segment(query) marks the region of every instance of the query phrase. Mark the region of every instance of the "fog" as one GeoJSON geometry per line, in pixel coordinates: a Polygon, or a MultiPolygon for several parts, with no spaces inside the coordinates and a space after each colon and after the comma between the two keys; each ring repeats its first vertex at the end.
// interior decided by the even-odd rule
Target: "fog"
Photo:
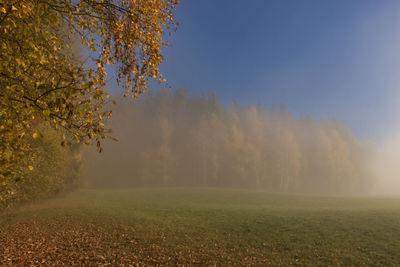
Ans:
{"type": "Polygon", "coordinates": [[[215,95],[189,96],[183,88],[173,92],[162,90],[155,94],[148,94],[137,100],[118,98],[117,105],[113,106],[114,114],[108,126],[112,129],[112,136],[118,139],[118,142],[108,140],[104,144],[104,153],[99,154],[91,148],[85,150],[84,155],[83,174],[86,186],[98,188],[115,188],[141,186],[182,186],[225,187],[259,189],[273,192],[327,194],[348,194],[369,192],[375,184],[375,176],[370,164],[372,160],[372,146],[358,142],[349,129],[336,120],[324,118],[317,121],[308,116],[300,118],[294,117],[285,106],[266,108],[259,106],[242,106],[234,104],[227,108],[221,105],[215,95]]]}
{"type": "Polygon", "coordinates": [[[377,178],[375,184],[375,185],[371,191],[371,193],[381,195],[396,195],[400,194],[400,134],[393,134],[375,148],[372,159],[370,163],[377,178]]]}

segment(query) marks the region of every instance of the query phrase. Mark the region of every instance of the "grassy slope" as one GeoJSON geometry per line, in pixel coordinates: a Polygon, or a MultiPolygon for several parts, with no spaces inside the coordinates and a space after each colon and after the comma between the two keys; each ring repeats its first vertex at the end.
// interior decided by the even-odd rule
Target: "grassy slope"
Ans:
{"type": "Polygon", "coordinates": [[[387,266],[400,264],[400,199],[314,197],[275,195],[259,192],[207,189],[135,189],[123,191],[80,191],[68,196],[0,215],[0,265],[10,264],[39,264],[76,265],[123,264],[128,265],[136,263],[173,265],[191,263],[233,265],[291,265],[378,265],[387,266]]]}

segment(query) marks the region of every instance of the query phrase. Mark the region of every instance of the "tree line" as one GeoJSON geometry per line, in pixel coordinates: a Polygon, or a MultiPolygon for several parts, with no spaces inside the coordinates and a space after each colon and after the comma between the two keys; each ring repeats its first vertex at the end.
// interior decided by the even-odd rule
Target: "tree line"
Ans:
{"type": "Polygon", "coordinates": [[[173,93],[167,90],[162,90],[153,95],[149,94],[138,100],[133,105],[122,100],[115,111],[114,118],[109,126],[113,129],[112,135],[120,141],[105,144],[105,153],[100,156],[90,152],[86,154],[84,166],[85,176],[91,177],[88,182],[91,186],[106,187],[135,186],[205,186],[255,188],[276,192],[320,193],[331,194],[361,192],[367,190],[373,181],[373,177],[368,167],[368,157],[371,149],[368,145],[358,142],[349,129],[338,121],[325,118],[315,122],[310,116],[297,118],[283,105],[278,109],[251,105],[246,107],[236,104],[226,107],[220,104],[214,94],[207,96],[188,96],[186,90],[180,89],[173,93]]]}

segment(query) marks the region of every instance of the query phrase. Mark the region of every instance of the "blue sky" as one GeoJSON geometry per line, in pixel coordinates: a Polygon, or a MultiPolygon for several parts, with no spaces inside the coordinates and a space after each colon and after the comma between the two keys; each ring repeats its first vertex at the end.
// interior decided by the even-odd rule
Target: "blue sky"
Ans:
{"type": "Polygon", "coordinates": [[[348,126],[360,139],[379,142],[392,132],[400,128],[400,1],[396,0],[228,0],[182,0],[176,14],[180,24],[178,31],[169,39],[171,46],[165,52],[167,62],[162,65],[161,70],[172,88],[185,87],[190,94],[198,94],[215,92],[223,104],[228,104],[234,101],[244,104],[261,102],[265,106],[285,104],[297,116],[311,114],[315,119],[324,116],[338,119],[348,126]]]}

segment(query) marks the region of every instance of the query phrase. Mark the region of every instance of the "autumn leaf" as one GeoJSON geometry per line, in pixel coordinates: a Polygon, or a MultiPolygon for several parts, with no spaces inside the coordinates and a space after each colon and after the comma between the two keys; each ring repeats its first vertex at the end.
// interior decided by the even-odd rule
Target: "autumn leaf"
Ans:
{"type": "Polygon", "coordinates": [[[35,131],[32,136],[35,140],[36,139],[39,137],[39,133],[36,131],[35,131]]]}

